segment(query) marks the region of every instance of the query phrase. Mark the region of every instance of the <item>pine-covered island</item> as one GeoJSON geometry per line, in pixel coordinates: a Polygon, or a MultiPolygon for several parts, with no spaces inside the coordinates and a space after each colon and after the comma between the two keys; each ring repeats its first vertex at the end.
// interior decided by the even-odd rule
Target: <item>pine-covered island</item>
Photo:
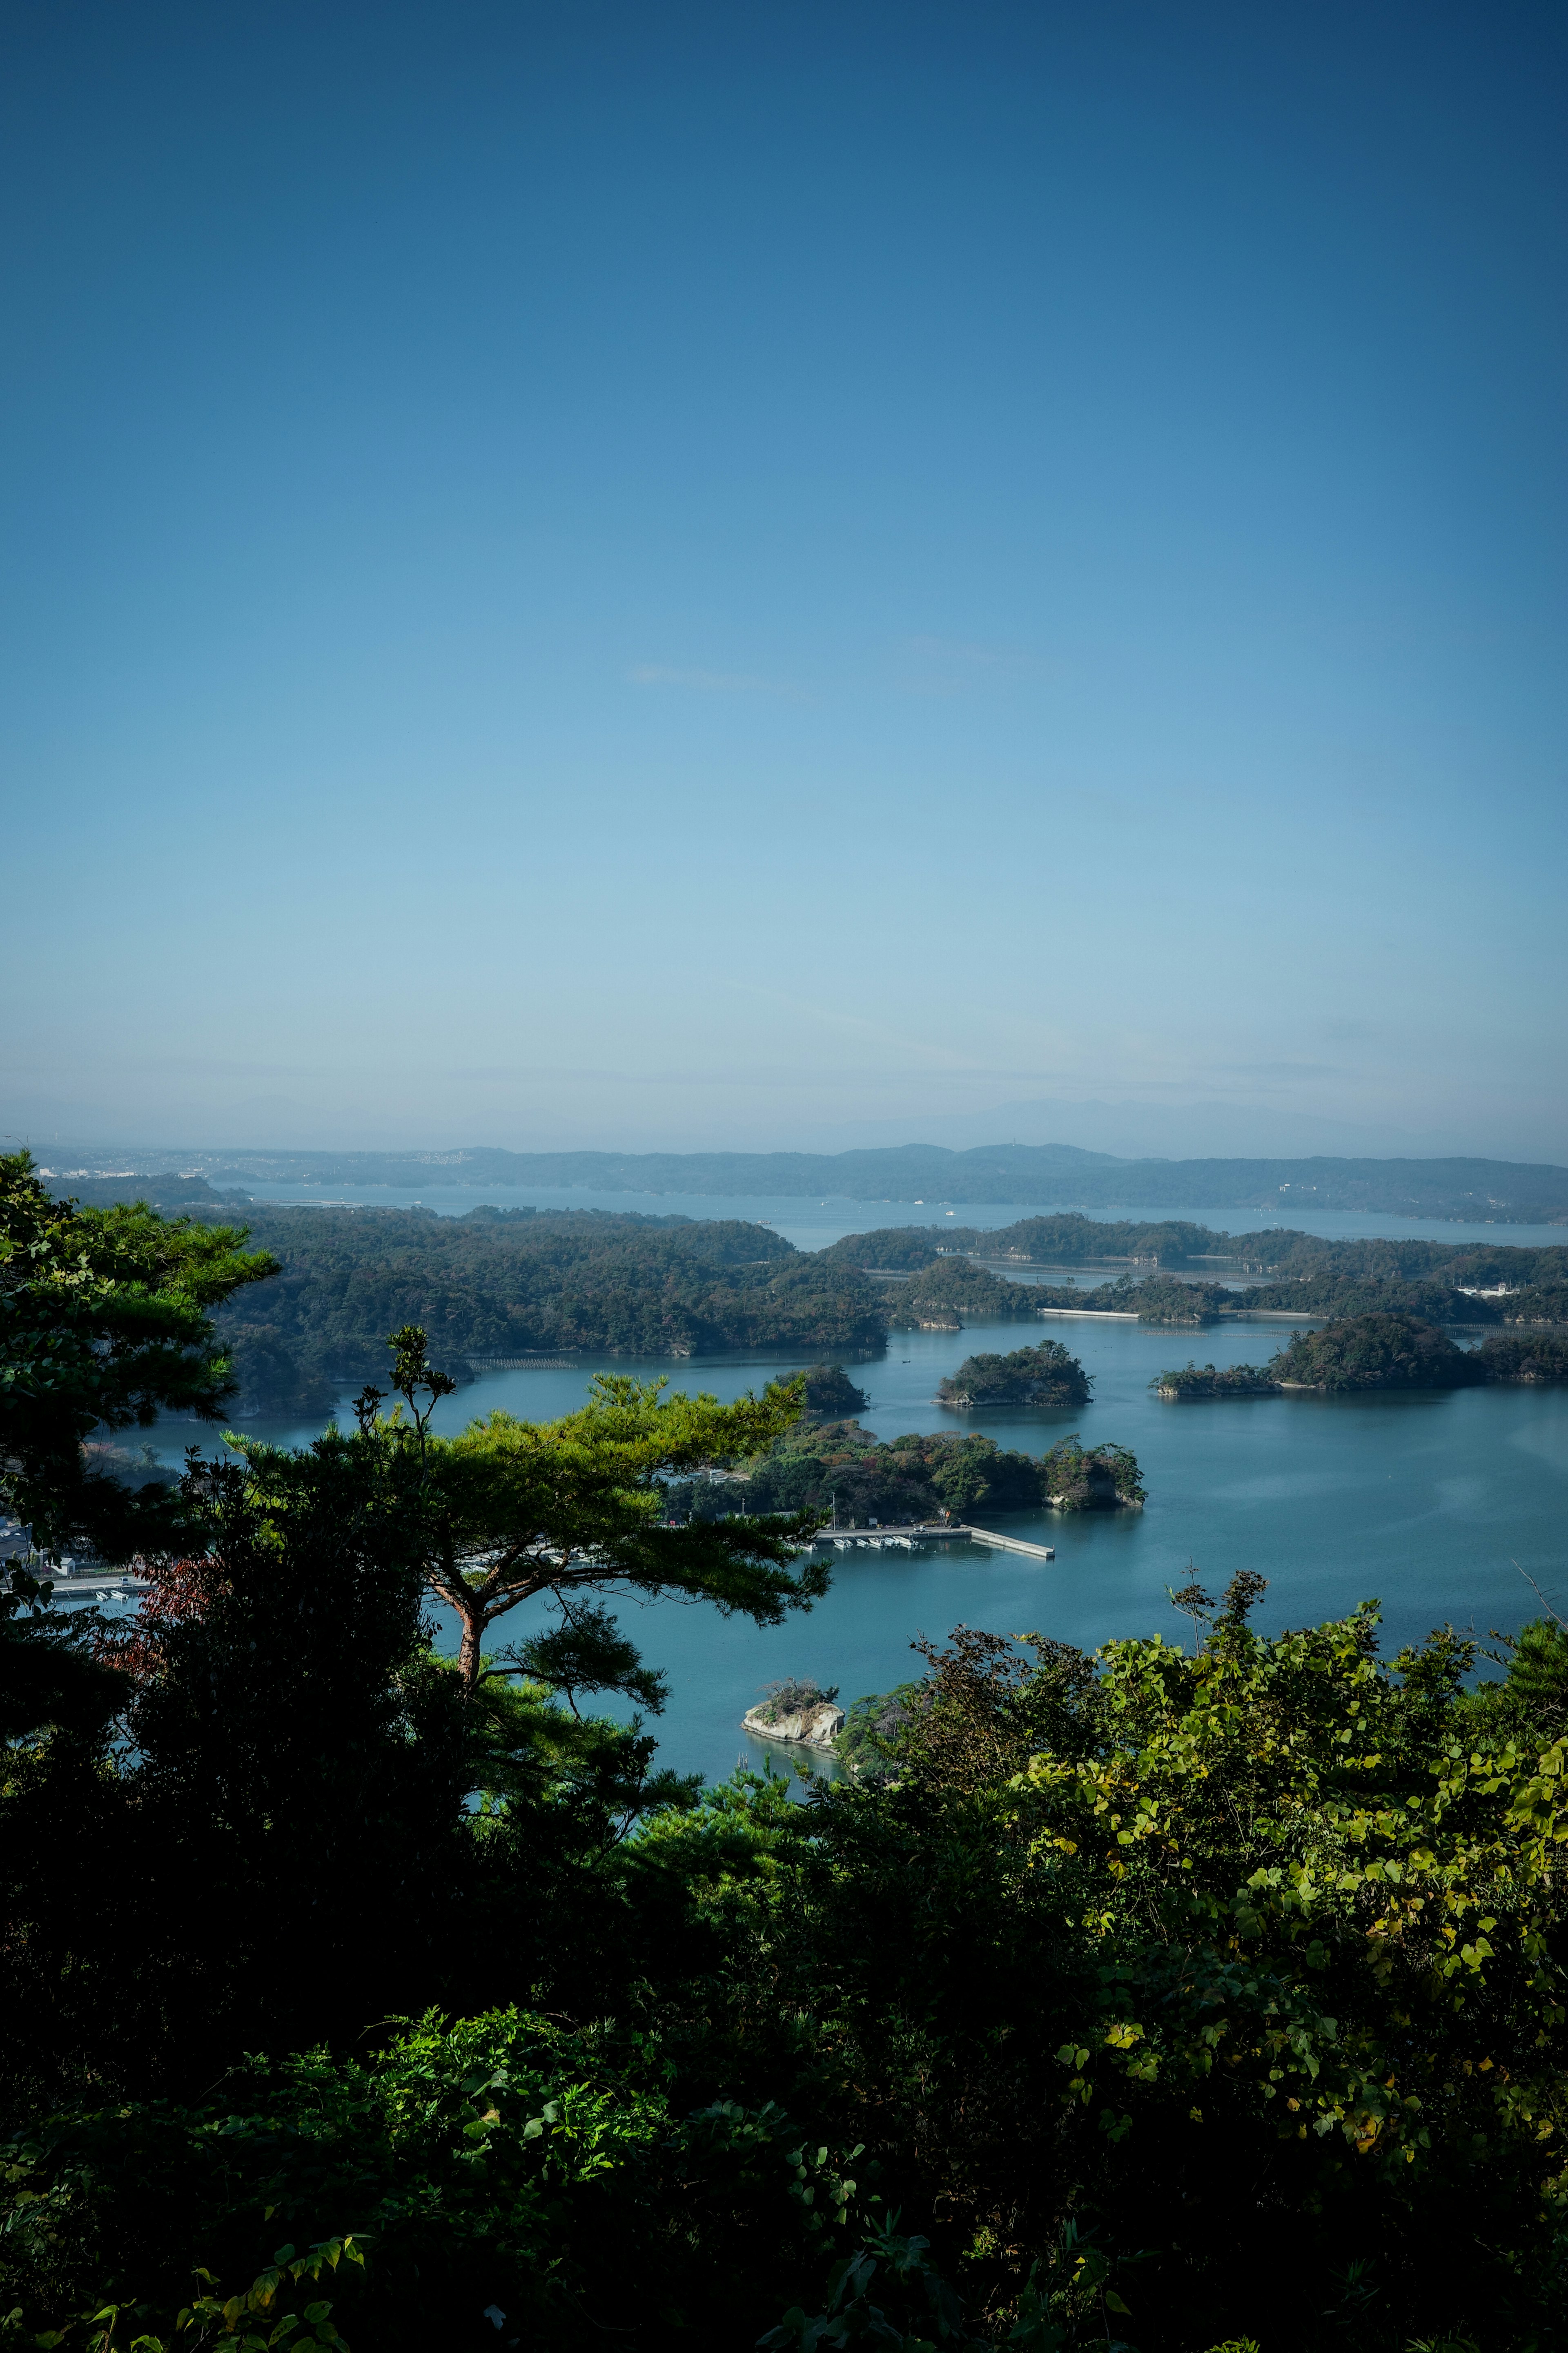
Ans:
{"type": "Polygon", "coordinates": [[[1568,1378],[1568,1337],[1517,1335],[1491,1335],[1477,1347],[1464,1348],[1438,1328],[1409,1314],[1373,1313],[1331,1319],[1317,1331],[1298,1333],[1262,1366],[1240,1362],[1225,1367],[1193,1364],[1162,1371],[1150,1385],[1163,1398],[1186,1400],[1300,1393],[1338,1394],[1358,1391],[1458,1389],[1499,1381],[1539,1381],[1568,1378]]]}

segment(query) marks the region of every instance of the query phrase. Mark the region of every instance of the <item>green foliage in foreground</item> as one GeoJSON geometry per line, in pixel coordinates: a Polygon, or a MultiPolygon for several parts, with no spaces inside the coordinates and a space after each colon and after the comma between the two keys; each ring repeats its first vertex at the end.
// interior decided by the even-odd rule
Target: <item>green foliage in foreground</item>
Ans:
{"type": "MultiPolygon", "coordinates": [[[[1194,1654],[1156,1640],[1112,1643],[1093,1662],[1062,1645],[973,1633],[927,1656],[879,1770],[793,1805],[780,1783],[745,1776],[687,1810],[666,1809],[574,1881],[543,1883],[563,1954],[547,2003],[430,2017],[267,2061],[235,2054],[217,2082],[184,2096],[116,2091],[83,2023],[95,2090],[12,2120],[0,2237],[0,2283],[16,2340],[90,2347],[105,2309],[171,2345],[198,2291],[225,2311],[260,2275],[275,2309],[362,2349],[519,2342],[556,2353],[613,2331],[637,2353],[706,2344],[1136,2347],[1167,2353],[1249,2337],[1281,2353],[1402,2353],[1417,2338],[1541,2349],[1560,2342],[1568,2194],[1562,1851],[1568,1842],[1568,1644],[1521,1639],[1508,1683],[1464,1696],[1471,1646],[1447,1634],[1383,1663],[1371,1607],[1341,1624],[1265,1638],[1251,1631],[1247,1588],[1215,1612],[1194,1654]],[[273,2276],[349,2247],[365,2261],[310,2282],[273,2276]],[[587,1984],[574,1957],[606,1946],[599,1918],[614,1922],[615,1963],[587,1984]]],[[[525,1849],[545,1828],[521,1791],[508,1810],[525,1849]]],[[[464,1831],[481,1853],[501,1830],[491,1815],[464,1831]]],[[[120,1969],[134,1999],[134,1947],[120,1945],[120,1969]]]]}
{"type": "MultiPolygon", "coordinates": [[[[389,1422],[366,1400],[355,1431],[190,1472],[172,1505],[184,1550],[162,1558],[135,1626],[98,1629],[107,1709],[35,1713],[14,1680],[0,1776],[0,2324],[5,2341],[78,2353],[283,2345],[400,2353],[518,2343],[546,2353],[611,2340],[640,2353],[721,2346],[945,2348],[1400,2353],[1440,2344],[1555,2353],[1568,2325],[1568,1630],[1548,1616],[1501,1646],[1505,1680],[1468,1692],[1477,1646],[1448,1630],[1384,1662],[1371,1603],[1341,1623],[1261,1635],[1250,1621],[1265,1579],[1243,1573],[1217,1606],[1191,1583],[1192,1646],[1119,1641],[1090,1658],[1056,1641],[961,1628],[893,1701],[856,1703],[861,1770],[797,1803],[779,1779],[746,1774],[705,1793],[655,1770],[652,1737],[580,1704],[607,1689],[658,1713],[662,1688],[597,1598],[563,1588],[553,1618],[470,1681],[432,1651],[422,1600],[455,1511],[417,1417],[389,1422]]],[[[605,1403],[643,1482],[660,1398],[633,1388],[605,1403]]],[[[397,1351],[415,1403],[423,1353],[404,1332],[397,1351]]],[[[18,1605],[47,1626],[53,1604],[37,1586],[18,1605]]]]}
{"type": "Polygon", "coordinates": [[[388,1427],[411,1504],[418,1497],[427,1582],[460,1620],[458,1667],[470,1694],[484,1674],[481,1649],[492,1629],[523,1602],[549,1594],[572,1623],[609,1591],[647,1599],[672,1593],[772,1625],[826,1589],[826,1572],[800,1554],[821,1515],[809,1511],[668,1522],[664,1484],[700,1465],[731,1461],[784,1436],[799,1416],[804,1377],[722,1406],[710,1393],[665,1395],[665,1384],[603,1374],[592,1379],[584,1406],[550,1424],[525,1423],[500,1409],[476,1420],[454,1441],[431,1437],[417,1398],[449,1393],[453,1384],[427,1366],[423,1333],[416,1325],[395,1335],[398,1388],[409,1419],[388,1427]]]}
{"type": "MultiPolygon", "coordinates": [[[[315,2051],[275,2063],[245,2061],[199,2105],[140,2101],[46,2116],[5,2147],[5,2286],[26,2313],[71,2301],[66,2277],[89,2244],[103,2284],[93,2292],[140,2330],[186,2342],[191,2280],[200,2273],[230,2288],[258,2274],[269,2302],[258,2316],[261,2344],[294,2300],[274,2274],[302,2246],[323,2245],[331,2272],[345,2246],[361,2269],[334,2282],[330,2320],[354,2347],[482,2343],[487,2310],[503,2340],[565,2347],[605,2327],[638,2337],[650,2306],[694,2340],[733,2316],[703,2253],[704,2242],[764,2233],[783,2286],[832,2246],[858,2186],[803,2141],[780,2111],[719,2103],[689,2116],[672,2101],[668,2068],[649,2041],[507,2009],[453,2024],[434,2016],[402,2026],[369,2058],[315,2051]],[[621,2286],[605,2280],[604,2251],[616,2247],[621,2286]]],[[[92,2343],[89,2331],[67,2327],[66,2344],[92,2343]]]]}
{"type": "Polygon", "coordinates": [[[94,1473],[81,1449],[91,1432],[151,1425],[163,1409],[216,1419],[232,1394],[231,1363],[216,1344],[210,1314],[235,1292],[276,1271],[265,1253],[243,1251],[243,1231],[166,1221],[142,1207],[79,1210],[52,1198],[37,1176],[27,1152],[0,1155],[0,1313],[5,1342],[0,1362],[0,1509],[30,1527],[38,1552],[54,1557],[74,1541],[108,1542],[136,1522],[131,1498],[113,1480],[94,1473]]]}
{"type": "Polygon", "coordinates": [[[229,1361],[216,1347],[210,1312],[235,1292],[273,1271],[268,1258],[242,1250],[243,1232],[168,1223],[141,1207],[78,1210],[48,1195],[26,1152],[0,1156],[0,1514],[18,1520],[31,1535],[31,1556],[0,1568],[0,1740],[50,1724],[98,1737],[116,1709],[117,1681],[94,1653],[89,1628],[48,1609],[52,1569],[70,1546],[100,1547],[111,1559],[124,1559],[138,1546],[169,1542],[178,1525],[167,1482],[112,1443],[108,1432],[152,1424],[163,1408],[216,1419],[232,1390],[229,1361]]]}
{"type": "Polygon", "coordinates": [[[897,1753],[896,1744],[924,1689],[922,1683],[911,1679],[883,1694],[862,1694],[847,1705],[844,1727],[834,1743],[836,1754],[856,1771],[882,1770],[890,1766],[897,1753]]]}

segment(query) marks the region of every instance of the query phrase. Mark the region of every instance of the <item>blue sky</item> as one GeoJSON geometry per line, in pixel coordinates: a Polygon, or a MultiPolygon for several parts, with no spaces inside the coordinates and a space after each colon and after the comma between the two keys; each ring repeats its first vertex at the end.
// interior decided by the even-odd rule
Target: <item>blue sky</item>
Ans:
{"type": "Polygon", "coordinates": [[[1563,1027],[1564,17],[1547,6],[949,5],[89,5],[5,11],[0,173],[5,206],[0,680],[8,880],[0,1122],[15,1134],[216,1144],[763,1145],[1018,1134],[1181,1149],[1461,1149],[1568,1160],[1563,1027]]]}

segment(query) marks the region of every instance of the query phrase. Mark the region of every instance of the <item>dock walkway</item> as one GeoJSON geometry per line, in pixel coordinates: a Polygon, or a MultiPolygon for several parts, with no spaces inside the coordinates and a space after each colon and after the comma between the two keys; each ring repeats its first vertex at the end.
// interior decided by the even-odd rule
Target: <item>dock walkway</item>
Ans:
{"type": "Polygon", "coordinates": [[[963,1541],[1047,1560],[1055,1560],[1055,1548],[969,1525],[942,1522],[896,1525],[871,1525],[823,1529],[813,1541],[817,1545],[832,1545],[839,1549],[877,1548],[913,1549],[917,1543],[963,1541]]]}
{"type": "MultiPolygon", "coordinates": [[[[64,1576],[48,1578],[56,1600],[109,1595],[129,1598],[147,1590],[148,1580],[127,1569],[79,1577],[64,1576]]],[[[35,1571],[43,1582],[48,1571],[35,1571]]]]}

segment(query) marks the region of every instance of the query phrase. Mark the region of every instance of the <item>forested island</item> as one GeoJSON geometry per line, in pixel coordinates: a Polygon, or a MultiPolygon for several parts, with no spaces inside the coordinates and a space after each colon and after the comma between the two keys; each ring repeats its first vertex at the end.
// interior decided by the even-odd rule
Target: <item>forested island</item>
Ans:
{"type": "Polygon", "coordinates": [[[1193,1399],[1283,1393],[1294,1389],[1330,1393],[1365,1389],[1450,1389],[1501,1381],[1568,1379],[1568,1339],[1493,1334],[1477,1348],[1461,1348],[1447,1334],[1412,1315],[1374,1312],[1332,1319],[1317,1331],[1297,1334],[1265,1365],[1188,1366],[1161,1372],[1151,1385],[1164,1398],[1193,1399]]]}
{"type": "Polygon", "coordinates": [[[1106,1440],[1086,1449],[1076,1433],[1055,1444],[1042,1460],[1039,1475],[1043,1501],[1053,1508],[1070,1511],[1141,1507],[1147,1499],[1137,1461],[1131,1450],[1106,1440]]]}
{"type": "Polygon", "coordinates": [[[909,1525],[987,1514],[1034,1511],[1049,1504],[1072,1509],[1144,1500],[1138,1466],[1131,1451],[1109,1443],[1085,1451],[1075,1433],[1039,1458],[1019,1450],[1004,1450],[984,1435],[909,1434],[884,1443],[850,1419],[819,1427],[802,1419],[762,1453],[738,1462],[729,1477],[669,1482],[666,1507],[672,1523],[719,1522],[741,1514],[814,1513],[844,1525],[909,1525]]]}
{"type": "Polygon", "coordinates": [[[1568,1245],[1446,1244],[1421,1239],[1340,1241],[1283,1229],[1233,1234],[1173,1220],[1104,1222],[1067,1215],[1025,1219],[992,1230],[952,1225],[881,1229],[843,1239],[818,1254],[883,1276],[904,1275],[901,1289],[887,1282],[890,1318],[910,1324],[975,1301],[977,1311],[1003,1320],[1028,1310],[1007,1303],[1007,1292],[1022,1289],[1037,1308],[1140,1314],[1142,1320],[1208,1323],[1229,1314],[1279,1312],[1320,1314],[1394,1311],[1452,1324],[1568,1324],[1568,1245]],[[1126,1268],[1099,1285],[1010,1284],[1003,1269],[1117,1266],[1126,1268]],[[1174,1282],[1170,1270],[1210,1269],[1211,1280],[1174,1282]],[[1229,1288],[1216,1279],[1220,1273],[1246,1279],[1244,1288],[1229,1288]]]}
{"type": "Polygon", "coordinates": [[[253,1206],[245,1219],[253,1240],[279,1259],[282,1273],[219,1315],[220,1335],[234,1352],[244,1412],[325,1412],[338,1397],[378,1373],[385,1332],[418,1321],[445,1366],[463,1377],[493,1361],[590,1352],[651,1358],[763,1347],[798,1354],[803,1362],[834,1354],[879,1355],[888,1331],[878,1288],[851,1268],[799,1251],[763,1225],[609,1213],[479,1209],[451,1219],[426,1211],[253,1206]]]}
{"type": "Polygon", "coordinates": [[[1001,1354],[981,1354],[966,1358],[954,1375],[938,1382],[938,1400],[959,1409],[1013,1404],[1052,1408],[1069,1407],[1089,1401],[1093,1383],[1077,1358],[1058,1342],[1048,1340],[1037,1345],[1001,1354]]]}
{"type": "Polygon", "coordinates": [[[1184,1367],[1169,1368],[1157,1374],[1149,1385],[1162,1397],[1176,1399],[1193,1399],[1279,1395],[1280,1388],[1267,1367],[1240,1363],[1218,1368],[1211,1362],[1200,1367],[1190,1359],[1184,1367]]]}
{"type": "Polygon", "coordinates": [[[1478,1292],[1505,1287],[1568,1285],[1568,1244],[1446,1243],[1421,1238],[1328,1239],[1284,1227],[1233,1232],[1180,1221],[1106,1221],[1067,1214],[1022,1219],[992,1229],[950,1223],[874,1229],[838,1239],[817,1255],[873,1271],[917,1271],[959,1255],[991,1265],[1191,1268],[1283,1282],[1442,1280],[1450,1287],[1471,1286],[1478,1292]]]}
{"type": "Polygon", "coordinates": [[[1302,1388],[1331,1392],[1375,1388],[1431,1389],[1476,1386],[1484,1382],[1487,1375],[1473,1355],[1457,1345],[1447,1334],[1410,1315],[1388,1313],[1373,1313],[1336,1319],[1317,1331],[1295,1334],[1270,1362],[1269,1372],[1283,1388],[1302,1388]]]}
{"type": "Polygon", "coordinates": [[[1476,1353],[1492,1380],[1526,1382],[1568,1378],[1568,1335],[1540,1334],[1489,1335],[1476,1353]]]}
{"type": "Polygon", "coordinates": [[[1152,1323],[1198,1324],[1212,1322],[1235,1304],[1237,1295],[1216,1283],[1185,1282],[1156,1274],[1139,1278],[1128,1272],[1100,1285],[1058,1285],[1015,1280],[965,1253],[931,1253],[928,1261],[908,1275],[893,1269],[868,1269],[871,1280],[881,1282],[885,1317],[889,1329],[962,1329],[965,1319],[992,1322],[1032,1320],[1043,1312],[1126,1314],[1152,1323]]]}
{"type": "Polygon", "coordinates": [[[859,1414],[869,1403],[867,1393],[850,1379],[841,1365],[820,1364],[807,1367],[804,1377],[804,1413],[808,1418],[837,1419],[859,1414]]]}
{"type": "Polygon", "coordinates": [[[818,1428],[798,1423],[763,1454],[739,1463],[730,1480],[671,1482],[667,1504],[671,1520],[719,1521],[732,1514],[811,1512],[847,1525],[911,1524],[1039,1509],[1048,1497],[1043,1461],[1018,1450],[1004,1450],[984,1435],[907,1435],[884,1443],[851,1419],[818,1428]]]}
{"type": "Polygon", "coordinates": [[[976,1228],[944,1219],[942,1224],[881,1228],[841,1238],[820,1254],[871,1269],[916,1271],[959,1253],[986,1261],[1054,1266],[1113,1264],[1185,1265],[1204,1258],[1234,1255],[1233,1238],[1203,1226],[1174,1220],[1145,1221],[1096,1219],[1076,1212],[1027,1218],[998,1229],[976,1228]]]}
{"type": "Polygon", "coordinates": [[[13,1155],[0,1168],[0,1511],[34,1529],[40,1555],[0,1567],[0,2315],[17,2346],[472,2348],[515,2339],[534,2353],[872,2346],[1200,2353],[1554,2347],[1563,2319],[1561,2117],[1568,2107],[1568,1634],[1544,1616],[1482,1654],[1452,1627],[1385,1658],[1374,1603],[1335,1622],[1262,1630],[1268,1565],[1175,1593],[1179,1630],[1076,1646],[967,1625],[915,1645],[914,1675],[847,1711],[858,1772],[796,1804],[785,1779],[742,1772],[715,1788],[658,1768],[653,1734],[667,1686],[615,1615],[661,1595],[779,1627],[826,1592],[832,1570],[805,1552],[818,1510],[671,1519],[672,1493],[717,1463],[876,1481],[879,1456],[977,1502],[1014,1474],[999,1451],[957,1436],[880,1450],[848,1426],[800,1432],[798,1383],[724,1407],[605,1377],[558,1423],[490,1415],[452,1438],[429,1427],[446,1380],[416,1327],[394,1331],[381,1381],[401,1404],[293,1450],[247,1443],[133,1499],[83,1461],[82,1441],[161,1412],[225,1410],[213,1313],[271,1275],[232,1229],[58,1208],[13,1155]],[[145,1601],[129,1622],[59,1605],[48,1559],[81,1541],[144,1571],[145,1601]],[[433,1595],[465,1626],[458,1657],[431,1647],[433,1595]]]}

